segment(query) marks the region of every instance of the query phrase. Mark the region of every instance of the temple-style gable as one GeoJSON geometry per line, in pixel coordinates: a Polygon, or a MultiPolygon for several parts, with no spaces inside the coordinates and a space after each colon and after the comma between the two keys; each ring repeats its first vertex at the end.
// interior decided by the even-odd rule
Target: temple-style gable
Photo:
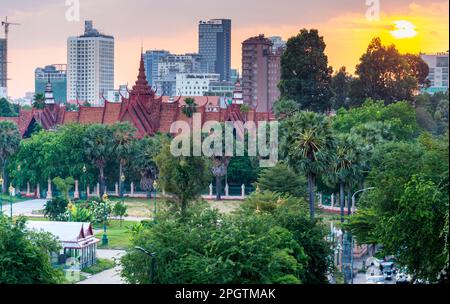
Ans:
{"type": "MultiPolygon", "coordinates": [[[[50,80],[47,86],[46,93],[46,100],[44,109],[35,109],[28,111],[21,111],[18,118],[0,118],[0,120],[10,120],[17,124],[23,137],[31,133],[37,123],[47,130],[54,130],[57,126],[71,123],[88,124],[104,124],[111,125],[118,122],[130,122],[138,131],[137,137],[152,136],[158,133],[169,133],[172,124],[177,121],[185,121],[192,125],[192,119],[184,115],[182,110],[185,105],[184,100],[189,96],[183,97],[156,96],[156,92],[150,86],[146,78],[143,54],[141,54],[139,71],[137,79],[129,94],[128,98],[122,97],[122,102],[118,103],[109,102],[104,98],[104,106],[100,107],[79,106],[78,111],[68,111],[66,107],[54,101],[50,80]]],[[[275,119],[272,113],[256,113],[255,109],[245,114],[241,112],[241,104],[237,103],[221,106],[219,96],[198,96],[192,97],[197,105],[197,113],[201,114],[202,122],[211,121],[230,122],[267,121],[275,119]]]]}

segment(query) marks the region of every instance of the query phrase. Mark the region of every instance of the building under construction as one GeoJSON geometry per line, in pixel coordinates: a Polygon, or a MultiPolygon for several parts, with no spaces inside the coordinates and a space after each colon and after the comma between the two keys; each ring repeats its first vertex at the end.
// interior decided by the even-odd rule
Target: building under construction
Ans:
{"type": "Polygon", "coordinates": [[[7,86],[7,43],[6,39],[0,38],[0,88],[6,88],[7,86]]]}

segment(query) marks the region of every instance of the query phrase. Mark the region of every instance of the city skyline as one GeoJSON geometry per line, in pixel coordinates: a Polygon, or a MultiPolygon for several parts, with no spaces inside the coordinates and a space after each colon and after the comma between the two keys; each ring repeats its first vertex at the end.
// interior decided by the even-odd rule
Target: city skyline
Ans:
{"type": "Polygon", "coordinates": [[[67,9],[65,1],[51,0],[40,1],[38,5],[32,1],[22,1],[18,3],[8,0],[1,4],[3,15],[7,15],[11,21],[21,23],[21,26],[11,29],[9,47],[10,74],[9,95],[15,98],[23,97],[26,92],[33,91],[34,83],[34,71],[36,67],[57,63],[66,63],[66,41],[68,37],[78,34],[83,28],[84,21],[92,19],[99,29],[116,37],[116,86],[127,83],[132,84],[137,74],[136,67],[142,41],[145,50],[158,49],[166,49],[174,53],[198,52],[198,21],[223,17],[233,21],[232,46],[232,68],[241,68],[241,44],[245,39],[260,34],[268,36],[280,36],[286,40],[290,37],[296,35],[301,28],[317,28],[327,44],[326,52],[329,58],[329,64],[336,70],[345,65],[349,71],[353,71],[361,55],[365,50],[371,38],[380,35],[384,43],[395,43],[402,52],[439,52],[448,50],[448,1],[413,1],[403,0],[392,3],[381,1],[380,21],[370,21],[366,19],[367,6],[363,0],[346,0],[336,3],[329,1],[316,5],[303,1],[295,1],[285,0],[276,2],[268,1],[229,1],[225,3],[218,3],[212,8],[206,5],[207,1],[167,1],[163,5],[136,0],[124,2],[114,1],[116,5],[106,5],[109,1],[80,1],[80,20],[76,22],[68,22],[65,17],[67,9]],[[406,38],[393,34],[396,20],[407,20],[415,26],[416,37],[406,38]],[[179,9],[170,12],[170,18],[167,18],[169,4],[176,5],[179,9]],[[252,14],[245,13],[252,10],[252,14]]]}

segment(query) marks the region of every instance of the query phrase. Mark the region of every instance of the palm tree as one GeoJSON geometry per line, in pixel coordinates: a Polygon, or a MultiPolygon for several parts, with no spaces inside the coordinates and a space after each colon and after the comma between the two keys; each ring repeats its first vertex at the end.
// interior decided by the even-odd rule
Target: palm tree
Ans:
{"type": "Polygon", "coordinates": [[[122,176],[124,176],[124,168],[128,163],[132,155],[133,149],[133,143],[135,136],[136,129],[129,123],[118,123],[113,126],[113,130],[115,145],[115,154],[117,157],[119,164],[119,193],[122,193],[122,176]]]}
{"type": "Polygon", "coordinates": [[[38,109],[43,109],[45,105],[45,97],[43,93],[36,93],[34,96],[33,108],[38,109]]]}
{"type": "Polygon", "coordinates": [[[345,204],[345,191],[346,189],[349,200],[348,204],[349,214],[351,213],[351,202],[350,198],[352,189],[354,184],[362,179],[366,163],[368,147],[364,145],[362,139],[354,135],[349,135],[345,134],[338,137],[337,142],[337,146],[335,152],[334,162],[328,175],[324,179],[326,183],[338,184],[340,189],[341,222],[344,222],[344,218],[345,212],[344,208],[345,204]]]}
{"type": "Polygon", "coordinates": [[[326,172],[333,162],[333,154],[335,147],[335,141],[330,120],[325,115],[307,111],[302,111],[287,119],[284,124],[285,128],[285,136],[283,144],[287,163],[297,172],[302,172],[307,176],[308,184],[310,216],[312,222],[315,218],[315,184],[316,178],[326,172]]]}
{"type": "Polygon", "coordinates": [[[195,103],[195,99],[190,97],[189,97],[185,99],[185,105],[182,110],[183,114],[185,114],[187,117],[192,118],[193,116],[197,111],[197,106],[199,106],[195,103]]]}
{"type": "Polygon", "coordinates": [[[7,121],[0,121],[0,173],[4,180],[3,186],[2,193],[6,193],[7,189],[6,185],[8,184],[6,171],[5,169],[7,164],[7,160],[16,152],[19,147],[21,136],[19,131],[17,127],[13,122],[7,121]]]}
{"type": "Polygon", "coordinates": [[[83,140],[84,148],[87,159],[91,161],[93,165],[97,167],[99,171],[100,183],[100,196],[103,196],[105,189],[105,182],[104,169],[107,163],[111,158],[113,154],[115,145],[113,133],[110,127],[105,125],[92,125],[87,128],[85,136],[83,140]]]}

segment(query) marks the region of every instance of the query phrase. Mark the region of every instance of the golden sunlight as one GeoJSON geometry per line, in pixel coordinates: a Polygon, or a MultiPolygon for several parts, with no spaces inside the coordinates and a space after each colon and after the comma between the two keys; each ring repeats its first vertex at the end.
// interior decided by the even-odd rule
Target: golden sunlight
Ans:
{"type": "Polygon", "coordinates": [[[416,26],[412,23],[408,21],[404,20],[399,20],[393,22],[395,25],[395,30],[391,31],[390,30],[391,35],[397,39],[413,38],[417,35],[416,26]]]}

